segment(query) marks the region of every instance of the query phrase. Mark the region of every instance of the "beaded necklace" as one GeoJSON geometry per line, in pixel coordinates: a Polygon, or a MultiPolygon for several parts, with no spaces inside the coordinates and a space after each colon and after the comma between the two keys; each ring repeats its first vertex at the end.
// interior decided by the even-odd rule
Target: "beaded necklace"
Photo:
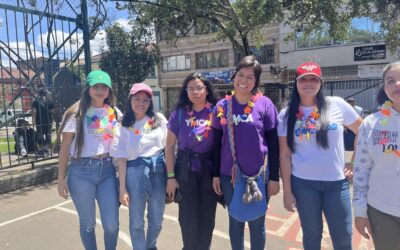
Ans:
{"type": "Polygon", "coordinates": [[[306,140],[310,140],[312,134],[315,134],[317,130],[317,122],[320,117],[320,115],[317,107],[315,106],[314,105],[314,109],[306,118],[302,109],[299,107],[298,113],[296,115],[297,121],[296,119],[295,126],[295,135],[299,138],[300,142],[303,138],[303,134],[308,139],[306,140]]]}
{"type": "MultiPolygon", "coordinates": [[[[248,101],[246,106],[244,109],[244,113],[242,116],[242,117],[245,121],[250,113],[251,115],[251,113],[258,98],[262,96],[262,94],[258,92],[257,94],[253,95],[252,96],[250,100],[248,101]]],[[[218,107],[218,112],[217,117],[220,118],[220,123],[221,125],[225,125],[227,124],[227,120],[225,116],[224,118],[224,110],[222,106],[223,105],[219,106],[218,107]]],[[[225,100],[228,101],[232,101],[232,97],[235,95],[234,91],[233,90],[231,95],[225,95],[225,100]]]]}
{"type": "Polygon", "coordinates": [[[194,111],[188,107],[187,106],[186,111],[189,117],[189,126],[192,127],[192,132],[196,137],[197,141],[201,142],[203,140],[209,136],[209,132],[211,129],[211,123],[213,111],[214,109],[211,104],[207,102],[205,106],[205,107],[209,112],[209,119],[204,121],[204,124],[200,124],[196,122],[196,118],[194,115],[194,111]],[[201,128],[200,127],[200,126],[205,126],[201,128]]]}
{"type": "Polygon", "coordinates": [[[107,104],[105,104],[103,108],[103,111],[101,115],[96,115],[95,112],[95,108],[91,107],[87,110],[86,115],[88,129],[95,129],[101,132],[103,140],[107,140],[113,138],[113,133],[114,127],[117,122],[114,108],[107,104]]]}
{"type": "MultiPolygon", "coordinates": [[[[381,110],[380,111],[381,113],[384,117],[384,119],[380,120],[380,123],[384,126],[386,126],[388,123],[388,118],[392,115],[392,111],[389,109],[392,108],[393,104],[391,101],[386,101],[382,106],[381,110]]],[[[393,153],[399,157],[400,157],[400,150],[395,149],[397,148],[390,147],[387,145],[385,145],[389,142],[388,138],[384,138],[379,141],[379,144],[383,145],[384,151],[384,153],[393,153]]]]}
{"type": "Polygon", "coordinates": [[[130,127],[129,128],[130,131],[133,131],[134,135],[138,136],[142,136],[142,135],[147,133],[151,130],[153,129],[154,124],[154,120],[150,118],[146,121],[146,122],[141,130],[138,129],[132,126],[130,127]]]}

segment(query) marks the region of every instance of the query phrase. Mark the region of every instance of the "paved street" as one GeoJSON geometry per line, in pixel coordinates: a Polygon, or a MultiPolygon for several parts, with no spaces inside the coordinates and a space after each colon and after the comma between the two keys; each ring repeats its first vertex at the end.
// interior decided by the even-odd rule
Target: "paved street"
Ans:
{"type": "MultiPolygon", "coordinates": [[[[48,185],[28,188],[0,196],[0,249],[9,250],[18,250],[22,249],[43,250],[63,249],[70,250],[82,249],[79,237],[77,214],[71,200],[65,201],[56,195],[56,181],[48,185]]],[[[282,192],[271,200],[266,222],[268,230],[267,241],[267,249],[286,250],[301,249],[301,233],[299,220],[296,213],[288,213],[282,209],[282,192]]],[[[180,229],[177,218],[177,205],[168,205],[165,214],[163,228],[158,243],[158,248],[162,250],[173,250],[181,249],[182,245],[180,235],[180,229]]],[[[226,211],[219,205],[217,213],[216,226],[213,239],[212,249],[230,249],[228,231],[228,221],[226,211]]],[[[128,210],[121,206],[120,213],[120,230],[118,248],[122,250],[130,249],[130,238],[128,228],[128,210]]],[[[371,243],[361,239],[359,235],[354,233],[354,249],[373,249],[371,243]]],[[[325,225],[323,244],[323,249],[333,249],[325,225]]],[[[98,219],[97,236],[99,244],[99,249],[103,249],[101,225],[98,219]]],[[[249,250],[248,230],[246,228],[246,246],[249,250]]]]}

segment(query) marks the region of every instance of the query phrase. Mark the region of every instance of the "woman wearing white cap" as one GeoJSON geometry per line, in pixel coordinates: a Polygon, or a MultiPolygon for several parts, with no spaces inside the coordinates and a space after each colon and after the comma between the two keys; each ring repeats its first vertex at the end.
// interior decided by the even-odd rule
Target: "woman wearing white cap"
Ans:
{"type": "Polygon", "coordinates": [[[119,210],[116,171],[109,156],[112,139],[119,129],[118,120],[122,118],[122,113],[113,106],[114,100],[110,76],[105,71],[97,70],[89,73],[87,77],[87,85],[82,94],[81,99],[69,108],[65,114],[60,129],[62,133],[62,141],[59,156],[58,189],[59,195],[66,199],[69,192],[78,213],[80,224],[80,234],[85,250],[92,250],[97,249],[95,232],[96,220],[96,214],[95,199],[97,201],[100,212],[102,225],[104,230],[104,242],[106,250],[116,250],[119,228],[119,210]],[[65,176],[69,159],[67,180],[65,176]]]}
{"type": "Polygon", "coordinates": [[[282,175],[284,194],[284,206],[289,211],[293,211],[296,206],[299,215],[303,232],[303,245],[305,250],[321,249],[321,243],[323,227],[322,213],[324,213],[329,229],[334,249],[352,249],[352,224],[351,209],[348,179],[352,178],[352,164],[345,164],[343,133],[344,125],[356,134],[362,119],[350,105],[341,98],[337,97],[324,97],[322,90],[321,67],[313,62],[307,62],[300,65],[297,69],[293,92],[288,107],[282,110],[279,115],[278,133],[280,148],[280,164],[282,175]]]}
{"type": "Polygon", "coordinates": [[[127,106],[123,117],[120,135],[116,137],[112,146],[111,156],[119,158],[118,165],[120,188],[120,202],[124,205],[129,207],[129,225],[133,249],[137,250],[156,249],[156,242],[162,226],[163,216],[165,208],[166,186],[166,180],[164,156],[164,149],[166,141],[167,129],[167,119],[160,113],[155,113],[152,99],[153,93],[150,87],[143,83],[137,83],[132,86],[129,94],[127,106]],[[144,229],[144,215],[147,203],[147,210],[148,224],[146,237],[144,229]]]}

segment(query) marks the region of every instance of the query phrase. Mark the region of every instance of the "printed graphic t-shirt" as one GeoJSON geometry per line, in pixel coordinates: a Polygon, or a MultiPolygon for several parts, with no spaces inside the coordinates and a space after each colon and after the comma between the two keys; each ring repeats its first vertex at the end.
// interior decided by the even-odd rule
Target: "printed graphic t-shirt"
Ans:
{"type": "MultiPolygon", "coordinates": [[[[233,95],[232,100],[232,109],[236,156],[239,166],[244,173],[248,175],[253,175],[257,174],[261,166],[263,166],[265,158],[268,152],[268,146],[265,137],[265,132],[277,127],[277,111],[274,105],[270,99],[264,96],[259,97],[255,103],[253,109],[247,118],[244,118],[244,110],[247,106],[247,104],[240,104],[233,95]]],[[[218,102],[217,107],[214,112],[214,117],[212,126],[217,129],[222,129],[223,132],[221,154],[221,168],[220,172],[225,175],[231,175],[231,171],[233,164],[233,159],[229,142],[228,129],[228,125],[220,125],[221,117],[217,117],[218,113],[218,106],[222,106],[224,111],[224,117],[227,118],[227,109],[228,101],[224,99],[218,102]]]]}
{"type": "MultiPolygon", "coordinates": [[[[304,135],[300,141],[300,135],[295,133],[294,139],[295,147],[295,153],[292,153],[292,174],[300,178],[310,180],[333,181],[341,180],[345,178],[344,174],[345,158],[344,152],[343,125],[350,125],[354,123],[359,116],[355,110],[345,101],[339,97],[326,97],[328,108],[327,112],[329,121],[328,140],[329,149],[324,149],[317,145],[315,132],[311,135],[309,140],[304,135]]],[[[279,113],[278,136],[283,137],[287,136],[287,121],[286,117],[287,107],[279,113]]],[[[314,110],[314,107],[300,107],[304,113],[304,117],[308,117],[314,110]]]]}
{"type": "MultiPolygon", "coordinates": [[[[174,110],[170,116],[169,121],[167,127],[177,138],[178,145],[178,149],[183,151],[190,150],[195,153],[205,153],[211,151],[213,147],[214,136],[211,128],[212,110],[207,108],[205,108],[198,112],[194,111],[192,115],[184,109],[174,110]]],[[[201,170],[200,162],[196,159],[191,159],[192,170],[201,170]]],[[[212,168],[211,164],[210,162],[209,167],[212,168]]]]}
{"type": "Polygon", "coordinates": [[[160,154],[164,150],[166,142],[167,129],[166,127],[167,121],[163,114],[159,113],[157,114],[161,121],[161,125],[158,127],[153,129],[151,128],[153,120],[146,116],[141,120],[135,122],[134,126],[127,128],[122,126],[120,130],[116,132],[113,143],[111,149],[111,157],[124,158],[128,160],[134,160],[140,157],[149,157],[154,156],[160,154]]]}
{"type": "MultiPolygon", "coordinates": [[[[113,140],[114,134],[120,129],[120,125],[116,119],[121,120],[123,115],[119,109],[115,108],[118,117],[115,117],[114,110],[107,105],[102,108],[96,108],[90,107],[86,113],[85,118],[83,123],[84,141],[80,157],[90,157],[110,152],[110,146],[113,140]]],[[[63,132],[69,132],[76,133],[77,130],[76,125],[76,120],[75,115],[72,115],[66,122],[63,132]]],[[[74,137],[70,150],[70,156],[77,157],[76,137],[74,137]]]]}

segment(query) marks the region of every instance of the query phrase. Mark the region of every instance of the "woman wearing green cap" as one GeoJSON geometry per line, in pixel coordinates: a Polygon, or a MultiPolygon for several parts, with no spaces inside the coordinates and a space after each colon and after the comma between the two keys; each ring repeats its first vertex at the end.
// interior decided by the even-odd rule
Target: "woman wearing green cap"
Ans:
{"type": "Polygon", "coordinates": [[[114,135],[119,128],[118,122],[122,117],[122,113],[114,107],[114,99],[110,77],[105,71],[97,70],[89,73],[87,77],[87,84],[80,99],[66,111],[60,130],[62,134],[62,139],[59,157],[58,190],[59,195],[67,200],[69,192],[79,215],[80,225],[80,236],[86,250],[97,249],[95,233],[96,219],[95,210],[95,200],[97,200],[104,232],[104,242],[106,250],[116,249],[119,227],[119,206],[117,188],[116,170],[109,156],[110,148],[114,135]],[[68,166],[67,178],[65,178],[67,167],[68,166]]]}

